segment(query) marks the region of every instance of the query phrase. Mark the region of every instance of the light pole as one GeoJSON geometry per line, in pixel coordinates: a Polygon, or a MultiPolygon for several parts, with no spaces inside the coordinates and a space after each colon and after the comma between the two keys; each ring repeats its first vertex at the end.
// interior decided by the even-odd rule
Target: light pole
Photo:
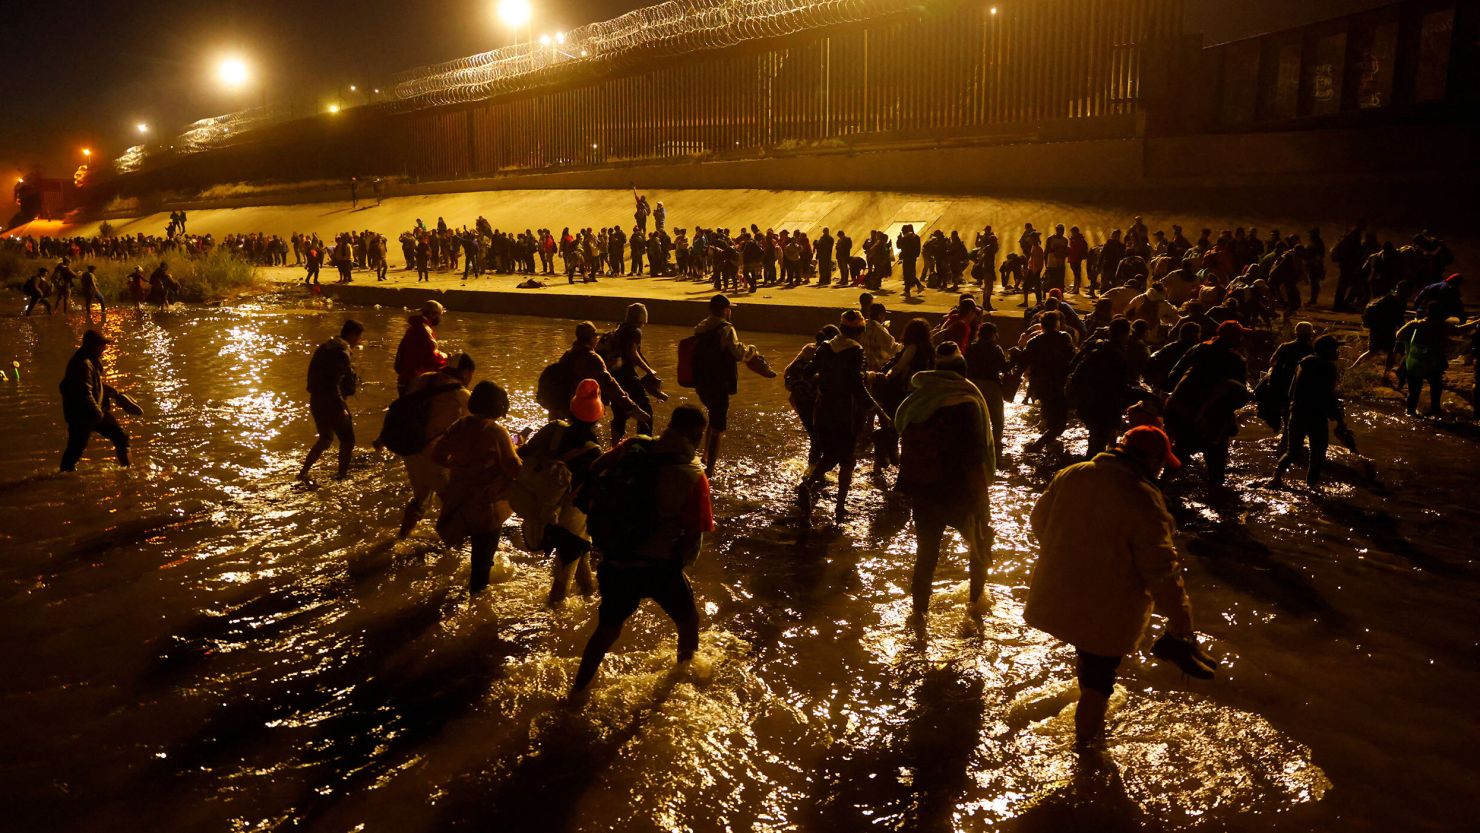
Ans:
{"type": "Polygon", "coordinates": [[[510,29],[513,35],[515,45],[518,45],[520,30],[524,31],[527,40],[533,47],[532,26],[533,10],[529,0],[498,0],[496,8],[496,14],[501,23],[510,29]]]}

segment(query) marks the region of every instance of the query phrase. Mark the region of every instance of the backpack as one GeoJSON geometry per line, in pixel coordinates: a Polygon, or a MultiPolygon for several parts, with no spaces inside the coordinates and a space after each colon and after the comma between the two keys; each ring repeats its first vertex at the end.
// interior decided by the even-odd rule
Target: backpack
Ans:
{"type": "Polygon", "coordinates": [[[688,388],[695,388],[695,354],[698,341],[698,335],[691,335],[678,341],[677,350],[678,355],[677,372],[677,381],[680,386],[688,388]]]}
{"type": "Polygon", "coordinates": [[[1370,329],[1377,327],[1381,322],[1383,307],[1387,299],[1383,296],[1368,303],[1364,308],[1361,320],[1363,325],[1370,329]]]}
{"type": "Polygon", "coordinates": [[[526,443],[522,450],[521,467],[507,494],[507,499],[511,510],[522,519],[524,548],[531,553],[543,554],[543,537],[546,527],[557,522],[572,482],[572,474],[565,461],[550,455],[550,451],[558,446],[566,425],[560,422],[553,422],[539,433],[550,432],[548,442],[526,443]]]}
{"type": "Polygon", "coordinates": [[[462,387],[458,382],[431,387],[406,394],[393,401],[387,409],[378,442],[396,454],[402,456],[416,455],[426,448],[432,438],[427,437],[427,425],[433,400],[437,395],[462,387]]]}
{"type": "Polygon", "coordinates": [[[654,440],[649,437],[635,437],[624,444],[622,453],[615,462],[588,480],[582,492],[587,504],[587,529],[595,549],[606,554],[631,554],[643,543],[652,530],[657,479],[662,462],[661,456],[653,451],[654,440]]]}
{"type": "Polygon", "coordinates": [[[617,328],[600,333],[594,350],[603,360],[609,370],[614,370],[616,366],[615,360],[619,358],[616,354],[617,344],[616,340],[617,328]]]}
{"type": "Polygon", "coordinates": [[[577,381],[574,377],[574,372],[563,358],[547,366],[540,374],[537,381],[536,402],[550,412],[562,412],[569,408],[570,401],[574,394],[577,381]]]}

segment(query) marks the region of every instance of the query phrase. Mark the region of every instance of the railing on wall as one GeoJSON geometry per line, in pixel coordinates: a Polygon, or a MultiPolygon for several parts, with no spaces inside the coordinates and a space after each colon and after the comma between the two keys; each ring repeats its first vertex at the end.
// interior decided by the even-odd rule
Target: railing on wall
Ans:
{"type": "MultiPolygon", "coordinates": [[[[292,155],[275,155],[280,178],[305,175],[285,168],[315,162],[314,175],[397,174],[437,178],[495,174],[502,171],[583,167],[622,161],[711,156],[834,144],[861,144],[988,135],[1050,122],[1122,117],[1139,112],[1144,44],[1180,34],[1180,0],[819,0],[806,6],[795,0],[763,0],[786,8],[785,14],[748,20],[734,16],[762,1],[692,2],[654,6],[643,14],[677,5],[693,14],[725,8],[737,36],[689,34],[680,38],[671,24],[665,40],[650,36],[617,49],[616,25],[600,24],[573,32],[564,47],[588,52],[584,59],[543,63],[502,50],[409,74],[397,85],[397,103],[251,130],[249,118],[226,117],[201,124],[160,163],[177,163],[195,151],[236,149],[238,157],[262,143],[294,146],[292,155]],[[319,153],[313,142],[338,143],[333,153],[319,153]]],[[[149,169],[157,161],[133,156],[129,167],[149,169]]]]}
{"type": "Polygon", "coordinates": [[[1216,102],[1208,126],[1219,131],[1306,125],[1324,120],[1342,122],[1373,121],[1409,117],[1419,111],[1476,101],[1476,23],[1480,5],[1473,0],[1409,0],[1339,18],[1210,47],[1203,52],[1217,86],[1216,102]]]}
{"type": "Polygon", "coordinates": [[[979,134],[1003,127],[1136,113],[1140,91],[1140,47],[1149,40],[1178,34],[1179,4],[1165,0],[1035,0],[1024,2],[950,4],[875,21],[796,36],[758,47],[736,47],[697,54],[653,68],[548,90],[501,97],[457,109],[406,114],[406,145],[423,151],[406,160],[408,169],[425,176],[484,175],[506,170],[598,165],[616,161],[698,156],[835,143],[860,143],[979,134]]]}

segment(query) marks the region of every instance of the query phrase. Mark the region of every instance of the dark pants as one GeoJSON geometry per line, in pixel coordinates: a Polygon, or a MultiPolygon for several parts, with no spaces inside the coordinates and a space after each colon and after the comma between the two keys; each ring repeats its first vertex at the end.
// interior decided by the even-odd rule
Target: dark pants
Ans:
{"type": "Polygon", "coordinates": [[[320,268],[319,264],[313,263],[307,264],[307,271],[304,281],[306,285],[310,283],[319,284],[319,278],[320,268]]]}
{"type": "Polygon", "coordinates": [[[1055,391],[1046,395],[1034,395],[1038,400],[1041,415],[1044,425],[1044,432],[1032,445],[1036,447],[1057,439],[1066,428],[1069,409],[1068,401],[1062,393],[1055,391]]]}
{"type": "Polygon", "coordinates": [[[1081,649],[1076,649],[1077,659],[1077,678],[1081,690],[1092,690],[1107,696],[1112,695],[1116,676],[1116,671],[1123,658],[1118,656],[1108,656],[1089,653],[1081,649]]]}
{"type": "Polygon", "coordinates": [[[992,541],[991,528],[986,518],[975,515],[963,515],[943,509],[935,502],[925,499],[916,499],[913,511],[917,543],[916,561],[912,578],[912,597],[915,611],[922,613],[927,610],[945,528],[949,526],[956,528],[967,540],[969,564],[969,598],[974,602],[982,596],[992,541]]]}
{"type": "Polygon", "coordinates": [[[642,566],[618,566],[607,559],[598,568],[598,581],[601,594],[597,628],[586,645],[574,683],[574,689],[582,689],[591,681],[605,655],[620,635],[625,622],[637,609],[644,598],[652,598],[674,622],[678,631],[677,657],[681,663],[692,657],[698,646],[698,613],[691,586],[680,565],[642,566]]]}
{"type": "Polygon", "coordinates": [[[318,435],[317,440],[310,450],[304,467],[305,471],[313,466],[337,437],[339,443],[338,462],[338,473],[342,476],[348,472],[355,442],[355,437],[351,415],[343,402],[331,397],[323,399],[311,398],[310,411],[318,435]]]}
{"type": "Polygon", "coordinates": [[[487,587],[494,558],[499,542],[499,534],[495,533],[476,533],[470,536],[471,550],[471,565],[469,583],[470,592],[476,593],[487,587]]]}
{"type": "Polygon", "coordinates": [[[67,420],[68,432],[68,440],[61,459],[60,471],[74,471],[88,444],[92,434],[96,433],[112,441],[120,464],[128,465],[129,438],[110,412],[98,420],[87,419],[77,420],[67,420]]]}
{"type": "Polygon", "coordinates": [[[820,258],[818,261],[818,285],[828,285],[831,281],[833,266],[833,261],[830,259],[824,259],[820,258]]]}
{"type": "MultiPolygon", "coordinates": [[[[653,410],[647,392],[635,374],[629,375],[623,374],[616,377],[618,384],[638,408],[650,415],[653,410]]],[[[629,416],[624,412],[617,416],[615,407],[612,425],[612,436],[613,442],[625,435],[626,426],[629,416]]],[[[653,426],[651,420],[641,422],[637,416],[632,417],[636,424],[635,429],[637,434],[652,436],[653,426]]]]}
{"type": "Polygon", "coordinates": [[[1082,262],[1069,262],[1069,268],[1073,275],[1072,291],[1077,294],[1081,291],[1082,281],[1082,262]]]}
{"type": "Polygon", "coordinates": [[[919,280],[916,274],[916,268],[917,260],[910,258],[901,259],[903,287],[907,296],[913,287],[922,291],[925,287],[919,280]]]}
{"type": "Polygon", "coordinates": [[[1046,266],[1044,282],[1046,290],[1058,289],[1062,293],[1065,288],[1065,266],[1061,264],[1056,266],[1046,266]]]}
{"type": "Polygon", "coordinates": [[[1437,373],[1419,377],[1409,375],[1407,379],[1408,390],[1407,399],[1407,410],[1411,413],[1415,412],[1420,401],[1423,384],[1427,382],[1430,389],[1430,411],[1436,415],[1440,413],[1441,399],[1443,387],[1443,369],[1437,373]]]}
{"type": "Polygon", "coordinates": [[[1309,441],[1310,453],[1307,482],[1313,483],[1318,479],[1327,455],[1329,444],[1329,426],[1325,415],[1305,416],[1292,414],[1286,425],[1282,445],[1285,451],[1277,463],[1276,476],[1282,476],[1295,462],[1306,441],[1309,441]]]}

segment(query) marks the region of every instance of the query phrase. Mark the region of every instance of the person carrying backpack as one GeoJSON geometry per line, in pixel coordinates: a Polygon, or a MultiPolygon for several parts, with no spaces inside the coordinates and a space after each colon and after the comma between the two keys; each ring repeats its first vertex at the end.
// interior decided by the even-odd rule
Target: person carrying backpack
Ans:
{"type": "Polygon", "coordinates": [[[573,697],[589,686],[605,656],[622,632],[623,626],[645,598],[652,598],[674,622],[678,630],[677,663],[688,663],[698,646],[698,613],[692,588],[684,571],[699,555],[704,534],[714,529],[709,482],[696,458],[708,422],[701,408],[688,404],[676,407],[661,438],[630,438],[595,462],[589,487],[593,542],[601,559],[598,571],[601,598],[596,627],[585,648],[571,691],[573,697]]]}
{"type": "Polygon", "coordinates": [[[441,494],[447,482],[447,470],[435,461],[432,451],[435,442],[460,418],[466,414],[470,393],[467,386],[471,383],[475,364],[469,355],[459,354],[451,359],[441,370],[425,373],[411,382],[405,394],[387,412],[386,428],[378,442],[402,457],[413,494],[404,511],[397,537],[406,538],[421,518],[427,498],[434,492],[441,494]],[[405,423],[393,423],[393,414],[399,407],[411,413],[405,423]],[[391,429],[402,425],[404,430],[395,432],[391,429]],[[412,436],[402,437],[397,433],[405,433],[412,436]]]}
{"type": "Polygon", "coordinates": [[[599,394],[598,402],[610,402],[616,413],[625,417],[634,415],[639,423],[650,423],[651,413],[637,405],[613,376],[602,356],[596,351],[599,335],[597,328],[588,320],[576,325],[575,338],[570,349],[565,352],[558,361],[546,367],[537,381],[536,397],[538,404],[546,408],[553,419],[562,419],[570,415],[567,408],[582,381],[591,380],[596,383],[599,394]]]}
{"type": "Polygon", "coordinates": [[[759,355],[756,347],[741,342],[731,321],[734,305],[724,294],[712,296],[709,305],[710,315],[695,326],[692,344],[692,384],[707,413],[708,428],[702,448],[706,476],[713,476],[721,443],[728,421],[729,399],[738,391],[738,363],[750,360],[759,355]]]}
{"type": "Polygon", "coordinates": [[[531,519],[529,511],[524,511],[526,549],[555,557],[551,590],[546,603],[552,608],[561,605],[567,593],[573,571],[581,595],[590,596],[595,590],[590,555],[591,546],[582,491],[587,481],[592,465],[601,454],[601,448],[595,429],[604,416],[599,384],[591,378],[580,382],[567,406],[568,420],[553,420],[542,428],[521,447],[520,454],[525,465],[515,489],[536,495],[538,517],[531,519]],[[565,488],[551,491],[536,480],[560,482],[565,488]]]}

